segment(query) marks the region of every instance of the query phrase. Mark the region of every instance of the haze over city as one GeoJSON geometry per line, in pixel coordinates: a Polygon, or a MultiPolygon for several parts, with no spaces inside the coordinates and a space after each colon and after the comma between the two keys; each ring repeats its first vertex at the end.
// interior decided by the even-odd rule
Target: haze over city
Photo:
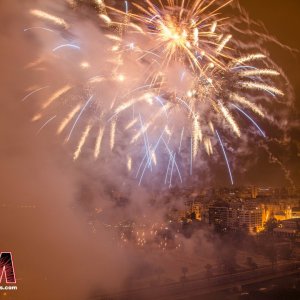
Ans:
{"type": "Polygon", "coordinates": [[[131,1],[97,0],[2,0],[0,4],[0,58],[1,62],[0,159],[1,163],[0,216],[1,233],[0,253],[0,297],[4,299],[76,299],[80,300],[119,299],[300,299],[300,198],[299,57],[300,41],[296,32],[299,27],[299,4],[295,1],[248,0],[218,1],[202,0],[131,1]],[[2,253],[11,254],[11,260],[5,260],[2,253]],[[9,283],[9,279],[13,272],[16,279],[9,283]],[[7,267],[13,262],[13,270],[7,267]]]}

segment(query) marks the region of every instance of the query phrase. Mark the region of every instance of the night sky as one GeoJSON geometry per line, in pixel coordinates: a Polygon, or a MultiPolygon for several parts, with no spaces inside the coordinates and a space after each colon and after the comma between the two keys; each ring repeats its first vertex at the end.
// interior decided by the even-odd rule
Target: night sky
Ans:
{"type": "MultiPolygon", "coordinates": [[[[300,25],[300,20],[299,16],[300,8],[300,2],[296,0],[289,0],[285,1],[277,0],[241,0],[240,2],[242,6],[246,8],[249,14],[252,19],[262,21],[271,35],[275,36],[280,42],[293,48],[296,52],[290,53],[279,48],[271,44],[268,45],[268,49],[271,53],[274,59],[283,69],[286,73],[292,84],[295,92],[295,106],[291,119],[296,120],[298,125],[293,128],[290,132],[291,137],[293,141],[288,150],[286,148],[286,154],[283,159],[290,170],[295,184],[299,186],[300,180],[300,137],[299,122],[300,100],[300,78],[299,74],[300,66],[300,57],[299,53],[300,47],[300,40],[298,32],[300,25]]],[[[276,171],[272,172],[272,166],[269,170],[269,173],[274,175],[274,179],[273,184],[280,185],[280,175],[276,176],[276,171]]],[[[263,167],[261,170],[256,167],[257,173],[254,168],[251,177],[255,178],[260,171],[265,172],[263,167]]],[[[265,157],[260,162],[262,165],[265,157]]]]}
{"type": "Polygon", "coordinates": [[[300,25],[300,20],[299,16],[300,10],[300,2],[296,0],[288,0],[284,1],[278,0],[241,0],[240,2],[248,11],[251,18],[262,21],[271,34],[278,38],[278,40],[299,52],[294,55],[288,55],[288,53],[283,57],[277,56],[276,59],[286,72],[292,83],[296,93],[296,105],[299,112],[300,106],[300,78],[299,74],[300,64],[300,58],[299,54],[300,48],[300,40],[298,32],[300,25]]]}

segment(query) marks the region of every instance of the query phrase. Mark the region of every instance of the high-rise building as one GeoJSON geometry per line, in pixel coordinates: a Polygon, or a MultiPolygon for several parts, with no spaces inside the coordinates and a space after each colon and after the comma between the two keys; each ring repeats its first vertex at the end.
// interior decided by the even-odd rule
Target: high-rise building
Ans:
{"type": "Polygon", "coordinates": [[[188,214],[194,214],[196,219],[201,220],[201,204],[199,200],[189,200],[185,202],[185,204],[186,210],[188,214]]]}
{"type": "Polygon", "coordinates": [[[245,206],[238,205],[233,203],[231,204],[224,202],[217,202],[209,207],[209,223],[218,227],[222,229],[233,229],[242,228],[250,232],[250,233],[254,233],[261,230],[263,225],[263,210],[259,207],[249,204],[245,206]]]}
{"type": "Polygon", "coordinates": [[[228,227],[229,206],[229,204],[225,202],[215,202],[214,204],[210,206],[208,211],[209,213],[209,224],[211,224],[219,227],[223,229],[228,227]]]}
{"type": "Polygon", "coordinates": [[[300,235],[300,218],[291,218],[293,219],[289,219],[282,221],[282,226],[274,229],[273,232],[278,236],[288,238],[295,237],[299,237],[300,235]]]}
{"type": "Polygon", "coordinates": [[[252,198],[255,199],[257,198],[258,192],[258,188],[256,186],[252,186],[251,189],[252,198]]]}
{"type": "Polygon", "coordinates": [[[262,209],[259,208],[251,209],[244,208],[239,211],[239,227],[246,228],[249,232],[254,233],[261,230],[263,225],[263,219],[262,221],[263,214],[262,209]]]}
{"type": "Polygon", "coordinates": [[[293,207],[292,209],[292,213],[290,214],[292,214],[292,218],[300,218],[300,207],[293,207]]]}

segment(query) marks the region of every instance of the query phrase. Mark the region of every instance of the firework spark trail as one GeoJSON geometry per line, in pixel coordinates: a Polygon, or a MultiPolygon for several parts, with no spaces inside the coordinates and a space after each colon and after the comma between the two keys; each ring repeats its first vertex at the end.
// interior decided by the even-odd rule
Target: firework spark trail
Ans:
{"type": "Polygon", "coordinates": [[[242,57],[236,60],[235,65],[240,65],[245,63],[246,62],[255,61],[253,60],[258,60],[266,58],[266,56],[265,55],[260,53],[255,53],[257,54],[251,54],[247,56],[242,57]]]}
{"type": "Polygon", "coordinates": [[[281,74],[278,71],[270,69],[258,69],[254,70],[248,70],[240,72],[239,75],[245,77],[253,76],[266,75],[274,76],[278,76],[281,74]]]}
{"type": "Polygon", "coordinates": [[[193,116],[194,119],[196,119],[196,116],[194,112],[188,104],[189,103],[187,103],[183,100],[180,98],[176,97],[176,99],[184,105],[189,111],[193,116]]]}
{"type": "Polygon", "coordinates": [[[221,53],[224,48],[228,42],[229,42],[232,37],[232,35],[227,35],[222,41],[219,45],[217,49],[217,53],[221,53]]]}
{"type": "Polygon", "coordinates": [[[146,135],[146,130],[147,130],[144,126],[142,118],[140,114],[139,113],[139,118],[141,127],[141,131],[143,135],[145,151],[147,155],[149,162],[150,160],[150,167],[152,172],[151,156],[150,153],[150,147],[148,143],[148,141],[146,135]]]}
{"type": "Polygon", "coordinates": [[[233,93],[231,94],[230,95],[230,99],[232,99],[232,100],[248,107],[254,112],[262,117],[264,117],[264,113],[262,111],[258,106],[253,103],[249,101],[245,98],[237,94],[233,93]]]}
{"type": "Polygon", "coordinates": [[[193,166],[193,139],[191,136],[190,141],[190,176],[192,176],[193,166]]]}
{"type": "Polygon", "coordinates": [[[71,88],[71,86],[67,85],[63,87],[57,91],[51,96],[50,97],[43,105],[42,108],[45,109],[52,104],[55,100],[59,99],[62,95],[68,92],[71,88]]]}
{"type": "Polygon", "coordinates": [[[49,28],[37,26],[33,27],[25,28],[24,31],[25,32],[36,29],[39,29],[47,31],[54,33],[55,31],[49,28]]]}
{"type": "Polygon", "coordinates": [[[215,131],[220,144],[222,149],[223,153],[226,163],[228,171],[230,178],[231,184],[233,185],[234,183],[232,173],[229,162],[227,156],[223,143],[219,134],[217,130],[215,131]]]}
{"type": "Polygon", "coordinates": [[[171,188],[172,184],[172,179],[173,175],[174,165],[176,161],[176,153],[174,153],[172,160],[172,166],[170,175],[169,188],[171,188]]]}
{"type": "Polygon", "coordinates": [[[138,169],[135,177],[137,178],[141,168],[144,162],[147,157],[147,153],[145,153],[141,162],[138,169]]]}
{"type": "Polygon", "coordinates": [[[164,110],[166,117],[167,119],[168,117],[168,115],[166,107],[162,101],[160,96],[156,96],[155,99],[157,100],[164,110]]]}
{"type": "Polygon", "coordinates": [[[124,1],[125,3],[125,12],[127,15],[128,11],[128,1],[124,1]]]}
{"type": "MultiPolygon", "coordinates": [[[[162,139],[165,132],[165,130],[163,130],[159,138],[152,151],[152,153],[146,162],[140,178],[139,185],[141,184],[145,171],[148,168],[146,167],[150,167],[151,161],[153,159],[153,155],[155,155],[156,150],[160,143],[161,139],[162,139]]],[[[138,176],[140,169],[144,161],[147,157],[147,153],[145,153],[145,154],[137,172],[136,177],[138,176]]]]}
{"type": "Polygon", "coordinates": [[[180,142],[178,152],[179,154],[181,151],[182,141],[184,133],[184,128],[183,126],[181,133],[180,142]]]}
{"type": "Polygon", "coordinates": [[[166,185],[167,181],[167,180],[169,172],[170,164],[172,160],[172,153],[170,153],[169,156],[169,160],[166,172],[164,184],[165,183],[166,185]]]}
{"type": "Polygon", "coordinates": [[[243,66],[237,66],[230,68],[231,71],[236,70],[240,70],[241,68],[241,70],[245,69],[258,70],[258,68],[253,66],[245,65],[241,65],[243,66]]]}
{"type": "Polygon", "coordinates": [[[245,112],[237,106],[234,104],[231,105],[234,107],[250,120],[253,124],[259,131],[261,135],[265,138],[266,138],[266,134],[265,133],[253,119],[254,118],[252,118],[245,112]]]}
{"type": "Polygon", "coordinates": [[[38,113],[40,114],[36,114],[36,115],[32,117],[31,121],[34,122],[35,122],[41,119],[42,118],[42,114],[38,113]]]}
{"type": "Polygon", "coordinates": [[[77,117],[71,129],[67,138],[67,141],[69,141],[76,126],[79,120],[86,108],[91,102],[92,101],[94,96],[93,95],[91,96],[90,97],[82,108],[77,117]]]}
{"type": "Polygon", "coordinates": [[[127,130],[131,128],[138,122],[138,118],[135,118],[129,123],[128,124],[125,128],[125,130],[127,130]]]}
{"type": "Polygon", "coordinates": [[[60,45],[52,49],[53,52],[55,52],[60,49],[65,48],[70,48],[78,50],[82,49],[77,45],[71,44],[62,44],[64,45],[60,45]]]}
{"type": "Polygon", "coordinates": [[[80,140],[77,148],[74,154],[73,159],[76,160],[77,160],[84,145],[91,129],[91,125],[88,125],[84,131],[80,140]]]}
{"type": "Polygon", "coordinates": [[[63,133],[62,132],[69,123],[80,109],[80,105],[78,105],[74,107],[68,115],[64,119],[61,123],[57,130],[57,134],[63,133]]]}
{"type": "MultiPolygon", "coordinates": [[[[149,159],[148,157],[148,161],[147,159],[146,162],[144,166],[143,170],[140,177],[139,184],[140,185],[144,176],[145,172],[148,166],[149,169],[151,165],[152,155],[149,159]]],[[[145,158],[147,158],[147,152],[145,155],[145,158]]],[[[141,164],[142,166],[142,164],[144,160],[144,158],[141,164]]]]}
{"type": "MultiPolygon", "coordinates": [[[[170,156],[171,155],[172,157],[172,153],[168,145],[164,139],[163,137],[162,140],[170,156]]],[[[182,184],[182,178],[181,173],[176,162],[176,160],[174,163],[180,179],[180,180],[182,184]]]]}
{"type": "Polygon", "coordinates": [[[152,152],[152,156],[151,157],[155,166],[157,166],[157,157],[155,152],[152,152]]]}
{"type": "Polygon", "coordinates": [[[150,121],[145,125],[140,127],[142,128],[132,137],[132,138],[130,142],[131,144],[135,142],[139,139],[140,136],[144,135],[144,131],[145,133],[149,128],[150,126],[154,124],[156,120],[160,117],[165,110],[165,107],[163,107],[152,117],[151,121],[150,121]]]}
{"type": "Polygon", "coordinates": [[[104,133],[104,128],[102,128],[102,125],[99,129],[99,130],[96,141],[94,152],[94,157],[95,159],[98,158],[101,150],[101,145],[104,133]]]}
{"type": "Polygon", "coordinates": [[[127,156],[127,168],[129,172],[131,171],[132,167],[132,158],[129,156],[127,156]]]}
{"type": "Polygon", "coordinates": [[[118,107],[115,109],[114,114],[106,121],[109,122],[115,118],[116,118],[117,115],[129,108],[135,104],[141,101],[144,101],[144,98],[142,97],[138,99],[133,99],[122,104],[118,107]]]}
{"type": "Polygon", "coordinates": [[[89,79],[88,82],[91,83],[99,83],[103,81],[105,79],[101,76],[97,75],[98,76],[95,76],[89,79]]]}
{"type": "Polygon", "coordinates": [[[239,127],[234,119],[226,107],[220,102],[218,103],[222,113],[227,122],[230,124],[234,132],[240,137],[241,135],[239,127]]]}
{"type": "Polygon", "coordinates": [[[21,101],[23,102],[27,99],[32,95],[40,91],[49,87],[50,86],[45,86],[40,88],[39,88],[33,91],[28,94],[23,98],[22,99],[21,101]]]}
{"type": "Polygon", "coordinates": [[[202,133],[199,122],[197,114],[194,118],[193,125],[193,148],[194,160],[197,155],[198,151],[198,143],[202,141],[202,133]]]}
{"type": "Polygon", "coordinates": [[[208,155],[214,154],[213,153],[213,148],[212,150],[211,140],[208,138],[207,137],[204,141],[205,148],[208,155]]]}
{"type": "Polygon", "coordinates": [[[277,95],[283,96],[284,94],[283,92],[275,87],[264,84],[262,84],[257,82],[253,82],[247,81],[248,82],[243,81],[245,82],[240,82],[240,85],[248,89],[261,90],[267,91],[273,93],[277,95]]]}
{"type": "Polygon", "coordinates": [[[68,28],[69,26],[63,19],[52,15],[46,12],[40,10],[34,9],[30,11],[31,14],[35,16],[45,20],[50,21],[57,25],[62,26],[65,28],[68,28]]]}
{"type": "Polygon", "coordinates": [[[291,177],[290,170],[285,166],[283,162],[274,155],[270,150],[267,144],[265,144],[259,143],[260,147],[265,150],[268,155],[270,164],[271,163],[276,164],[281,168],[287,181],[290,182],[291,186],[294,188],[295,188],[295,184],[292,178],[291,177]]]}
{"type": "Polygon", "coordinates": [[[51,121],[56,118],[56,115],[53,116],[44,123],[37,132],[36,135],[38,135],[51,121]]]}
{"type": "MultiPolygon", "coordinates": [[[[144,168],[142,172],[140,177],[139,184],[140,185],[144,176],[145,170],[146,172],[147,167],[150,168],[151,164],[152,157],[153,156],[149,157],[144,166],[144,168]]],[[[149,155],[146,151],[146,153],[142,162],[139,168],[140,169],[141,166],[145,158],[147,158],[148,154],[149,155]]],[[[139,169],[138,171],[139,173],[139,169]]],[[[151,170],[152,172],[152,169],[151,170]]],[[[138,173],[137,174],[138,176],[138,173]]]]}
{"type": "Polygon", "coordinates": [[[116,126],[117,123],[116,120],[114,120],[111,122],[110,137],[110,149],[113,150],[115,143],[116,126]]]}
{"type": "Polygon", "coordinates": [[[135,106],[133,103],[132,108],[132,118],[134,122],[135,119],[135,106]]]}
{"type": "MultiPolygon", "coordinates": [[[[147,129],[144,128],[143,130],[144,130],[144,135],[148,149],[148,153],[150,157],[149,156],[150,162],[150,168],[152,172],[152,163],[153,157],[150,152],[151,152],[151,146],[149,142],[148,134],[147,129]]],[[[142,126],[144,127],[144,125],[142,126]]]]}

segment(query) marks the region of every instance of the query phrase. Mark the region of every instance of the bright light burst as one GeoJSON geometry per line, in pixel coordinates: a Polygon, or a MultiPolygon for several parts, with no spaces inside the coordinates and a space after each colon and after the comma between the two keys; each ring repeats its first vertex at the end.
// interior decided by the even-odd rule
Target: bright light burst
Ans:
{"type": "MultiPolygon", "coordinates": [[[[248,46],[238,40],[239,33],[234,22],[220,14],[224,8],[231,5],[232,1],[181,0],[125,1],[122,7],[111,7],[101,0],[94,0],[93,4],[96,8],[99,26],[97,33],[102,52],[97,56],[91,56],[88,44],[94,45],[95,41],[75,32],[78,36],[76,42],[60,33],[72,32],[72,22],[38,9],[32,9],[30,13],[42,21],[41,26],[28,27],[25,32],[41,28],[48,34],[57,34],[60,43],[49,46],[49,52],[53,52],[49,60],[55,60],[57,65],[76,62],[66,60],[63,55],[78,55],[81,59],[76,70],[84,79],[80,84],[72,82],[69,75],[67,83],[53,90],[41,105],[41,110],[32,120],[41,121],[44,129],[52,115],[51,124],[57,122],[57,135],[64,135],[65,141],[69,143],[75,140],[73,157],[76,161],[83,152],[92,152],[91,157],[96,160],[115,151],[119,153],[125,144],[124,165],[128,171],[136,174],[140,185],[146,173],[154,172],[157,168],[163,174],[166,185],[171,186],[182,181],[182,174],[187,173],[192,174],[195,162],[213,154],[216,143],[221,143],[217,150],[225,159],[231,184],[233,184],[233,173],[230,166],[230,156],[226,152],[226,144],[221,136],[240,138],[248,130],[239,125],[241,119],[249,122],[249,127],[257,130],[258,136],[265,138],[266,134],[257,123],[266,116],[267,112],[263,106],[264,102],[284,96],[283,90],[276,85],[276,78],[280,77],[280,71],[261,48],[252,41],[248,46]],[[68,104],[62,107],[61,101],[68,104]]],[[[22,99],[23,101],[45,89],[51,89],[51,85],[36,87],[22,99]]],[[[79,1],[69,1],[70,6],[75,9],[79,1]]]]}

